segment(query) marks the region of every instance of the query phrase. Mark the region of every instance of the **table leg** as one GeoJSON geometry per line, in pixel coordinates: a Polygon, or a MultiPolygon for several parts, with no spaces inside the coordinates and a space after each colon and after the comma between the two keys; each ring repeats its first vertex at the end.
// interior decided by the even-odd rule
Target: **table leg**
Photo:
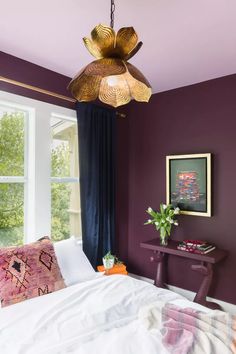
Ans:
{"type": "Polygon", "coordinates": [[[211,284],[213,273],[212,264],[208,262],[205,266],[203,262],[199,265],[193,265],[191,266],[192,270],[197,271],[197,272],[202,274],[203,276],[203,280],[197,293],[194,299],[194,302],[201,304],[212,309],[221,309],[220,305],[216,303],[207,301],[206,298],[207,295],[211,284]]]}
{"type": "Polygon", "coordinates": [[[166,288],[164,281],[163,269],[163,265],[164,257],[165,254],[159,251],[158,252],[154,251],[155,256],[151,256],[150,259],[151,262],[157,262],[157,269],[156,278],[154,284],[155,286],[163,288],[166,288]]]}

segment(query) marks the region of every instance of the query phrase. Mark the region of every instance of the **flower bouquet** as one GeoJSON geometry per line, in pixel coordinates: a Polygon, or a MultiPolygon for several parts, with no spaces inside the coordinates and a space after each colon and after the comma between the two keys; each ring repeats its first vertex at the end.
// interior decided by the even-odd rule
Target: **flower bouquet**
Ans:
{"type": "Polygon", "coordinates": [[[152,217],[143,225],[147,225],[151,224],[154,225],[157,231],[160,231],[160,244],[163,245],[167,245],[168,243],[168,237],[170,236],[172,225],[178,226],[178,221],[175,219],[176,215],[180,214],[180,210],[178,207],[174,208],[171,204],[167,205],[162,203],[160,205],[160,210],[159,212],[155,211],[150,207],[145,211],[152,217]]]}

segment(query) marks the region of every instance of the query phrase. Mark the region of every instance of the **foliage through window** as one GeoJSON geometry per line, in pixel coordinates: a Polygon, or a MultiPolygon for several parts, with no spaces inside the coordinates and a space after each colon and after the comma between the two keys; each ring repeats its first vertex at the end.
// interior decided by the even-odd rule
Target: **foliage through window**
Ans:
{"type": "Polygon", "coordinates": [[[51,224],[51,234],[54,241],[58,241],[74,235],[81,239],[80,207],[79,186],[79,181],[78,177],[79,173],[78,164],[78,144],[77,127],[76,122],[53,117],[51,120],[52,139],[51,156],[51,173],[52,177],[51,194],[52,221],[51,224]]]}
{"type": "Polygon", "coordinates": [[[24,167],[25,145],[25,126],[26,118],[24,112],[10,111],[1,106],[0,111],[0,244],[6,246],[14,244],[15,245],[19,245],[23,243],[24,235],[24,167]]]}

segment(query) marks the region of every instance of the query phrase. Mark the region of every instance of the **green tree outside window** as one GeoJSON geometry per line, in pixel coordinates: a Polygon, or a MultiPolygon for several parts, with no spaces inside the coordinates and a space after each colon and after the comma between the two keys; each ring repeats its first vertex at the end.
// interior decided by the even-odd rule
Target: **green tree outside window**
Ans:
{"type": "MultiPolygon", "coordinates": [[[[0,176],[24,176],[24,126],[25,118],[23,112],[15,112],[11,113],[4,113],[0,120],[0,176]]],[[[24,224],[24,188],[23,183],[9,183],[0,183],[0,246],[19,245],[23,244],[24,224]]],[[[70,188],[68,184],[56,183],[52,183],[51,195],[52,201],[52,238],[56,241],[69,237],[69,214],[68,212],[70,200],[70,188]]],[[[69,149],[67,144],[60,144],[52,150],[52,176],[68,176],[70,166],[69,149]]]]}

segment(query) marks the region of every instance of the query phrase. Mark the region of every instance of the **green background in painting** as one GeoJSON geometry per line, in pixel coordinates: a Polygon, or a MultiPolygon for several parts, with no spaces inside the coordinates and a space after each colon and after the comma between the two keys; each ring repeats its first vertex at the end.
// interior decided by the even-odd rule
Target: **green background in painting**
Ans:
{"type": "Polygon", "coordinates": [[[170,184],[171,189],[171,193],[176,191],[176,179],[177,173],[182,172],[188,172],[192,171],[197,172],[198,176],[197,180],[199,185],[200,191],[200,193],[205,194],[206,194],[206,162],[207,162],[206,158],[194,158],[189,159],[181,159],[171,160],[170,162],[170,166],[171,186],[170,184]]]}

